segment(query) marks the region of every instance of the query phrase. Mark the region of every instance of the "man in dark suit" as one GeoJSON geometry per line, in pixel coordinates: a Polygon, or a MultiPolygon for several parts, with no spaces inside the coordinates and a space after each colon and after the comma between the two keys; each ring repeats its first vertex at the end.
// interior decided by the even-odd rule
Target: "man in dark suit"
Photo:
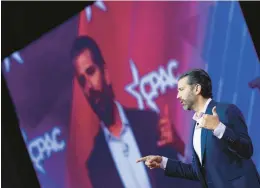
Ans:
{"type": "Polygon", "coordinates": [[[144,161],[149,168],[164,168],[166,176],[183,178],[187,179],[200,181],[201,185],[206,188],[260,188],[260,180],[254,164],[251,159],[253,152],[253,148],[251,140],[248,134],[246,124],[242,114],[236,105],[230,104],[218,103],[212,99],[212,88],[210,76],[204,70],[198,69],[193,69],[179,77],[178,86],[178,93],[177,97],[185,110],[193,110],[195,113],[193,117],[194,122],[193,133],[193,159],[191,164],[186,164],[179,161],[160,156],[155,156],[151,155],[138,159],[137,162],[144,161]]]}
{"type": "Polygon", "coordinates": [[[183,155],[184,152],[184,144],[174,132],[168,118],[160,119],[156,113],[148,110],[129,109],[122,106],[119,102],[114,99],[114,95],[106,66],[99,47],[93,39],[87,36],[77,37],[72,50],[72,57],[76,72],[76,76],[84,94],[92,109],[100,120],[100,129],[95,139],[93,150],[88,160],[86,158],[86,166],[88,169],[90,179],[93,187],[98,188],[110,187],[117,188],[125,187],[130,188],[144,188],[157,187],[158,183],[161,188],[165,188],[170,186],[167,179],[159,179],[164,177],[160,173],[148,171],[142,163],[138,167],[135,163],[135,159],[151,152],[158,152],[165,155],[171,155],[177,158],[177,152],[172,148],[176,146],[183,155]],[[145,136],[142,132],[146,132],[145,136]]]}

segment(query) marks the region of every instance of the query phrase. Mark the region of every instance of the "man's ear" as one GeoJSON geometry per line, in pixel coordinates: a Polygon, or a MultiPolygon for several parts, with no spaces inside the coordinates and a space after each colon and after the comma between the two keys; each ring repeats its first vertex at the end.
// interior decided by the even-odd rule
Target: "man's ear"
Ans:
{"type": "Polygon", "coordinates": [[[110,85],[111,83],[111,81],[109,73],[106,65],[104,65],[104,73],[106,84],[110,85]]]}
{"type": "Polygon", "coordinates": [[[202,89],[201,85],[200,84],[196,84],[195,87],[195,91],[196,95],[200,94],[202,89]]]}

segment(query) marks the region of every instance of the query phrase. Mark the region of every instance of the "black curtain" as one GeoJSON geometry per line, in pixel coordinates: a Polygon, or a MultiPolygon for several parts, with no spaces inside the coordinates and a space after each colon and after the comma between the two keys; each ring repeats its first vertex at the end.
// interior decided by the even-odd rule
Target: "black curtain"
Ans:
{"type": "MultiPolygon", "coordinates": [[[[88,5],[92,4],[92,1],[82,2],[11,2],[3,1],[1,9],[2,28],[1,32],[2,36],[2,55],[1,59],[8,56],[15,51],[21,49],[44,34],[65,21],[82,10],[88,5]]],[[[8,91],[3,75],[1,75],[1,94],[2,99],[1,108],[1,116],[2,120],[1,124],[2,168],[2,188],[35,188],[40,187],[37,178],[20,132],[18,119],[15,113],[15,109],[10,97],[8,91]]],[[[260,46],[259,37],[260,29],[259,25],[260,11],[260,2],[240,2],[241,7],[255,46],[259,57],[260,46]]]]}

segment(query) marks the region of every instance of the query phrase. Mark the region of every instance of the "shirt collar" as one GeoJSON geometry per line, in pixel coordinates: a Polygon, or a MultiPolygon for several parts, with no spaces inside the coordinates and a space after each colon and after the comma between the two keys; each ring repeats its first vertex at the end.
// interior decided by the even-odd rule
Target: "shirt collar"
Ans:
{"type": "MultiPolygon", "coordinates": [[[[128,119],[127,119],[126,115],[122,106],[118,101],[114,101],[114,102],[116,105],[117,109],[119,113],[119,116],[121,120],[122,124],[123,127],[121,132],[120,135],[124,133],[125,132],[127,127],[129,123],[128,119]]],[[[114,138],[116,139],[111,133],[108,129],[104,124],[105,123],[101,122],[101,126],[104,132],[106,140],[109,140],[114,138]]]]}
{"type": "Polygon", "coordinates": [[[208,106],[212,99],[210,97],[206,102],[205,104],[202,112],[195,112],[193,116],[193,120],[197,121],[203,114],[205,114],[206,111],[208,106]]]}

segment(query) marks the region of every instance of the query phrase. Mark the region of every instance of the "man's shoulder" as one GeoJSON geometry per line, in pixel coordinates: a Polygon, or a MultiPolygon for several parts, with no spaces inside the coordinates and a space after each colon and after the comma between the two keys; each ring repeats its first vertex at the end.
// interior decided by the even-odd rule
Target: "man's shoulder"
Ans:
{"type": "Polygon", "coordinates": [[[241,115],[243,116],[241,111],[237,105],[232,103],[221,102],[217,102],[216,109],[218,114],[224,113],[222,114],[225,115],[231,116],[235,115],[241,115]]]}
{"type": "Polygon", "coordinates": [[[233,105],[231,103],[223,102],[215,102],[217,103],[217,107],[226,108],[227,108],[231,105],[233,105]]]}
{"type": "Polygon", "coordinates": [[[215,102],[217,103],[217,107],[224,109],[227,109],[225,110],[230,109],[239,109],[237,105],[232,103],[224,102],[215,102]]]}
{"type": "Polygon", "coordinates": [[[159,117],[159,115],[154,111],[148,109],[142,110],[135,108],[128,108],[124,107],[124,111],[125,111],[127,117],[131,119],[146,121],[154,121],[154,122],[158,121],[159,117]]]}
{"type": "Polygon", "coordinates": [[[158,114],[154,111],[147,109],[143,110],[135,108],[131,108],[123,107],[125,112],[128,114],[135,115],[143,115],[147,116],[145,115],[150,116],[158,116],[158,114]]]}

